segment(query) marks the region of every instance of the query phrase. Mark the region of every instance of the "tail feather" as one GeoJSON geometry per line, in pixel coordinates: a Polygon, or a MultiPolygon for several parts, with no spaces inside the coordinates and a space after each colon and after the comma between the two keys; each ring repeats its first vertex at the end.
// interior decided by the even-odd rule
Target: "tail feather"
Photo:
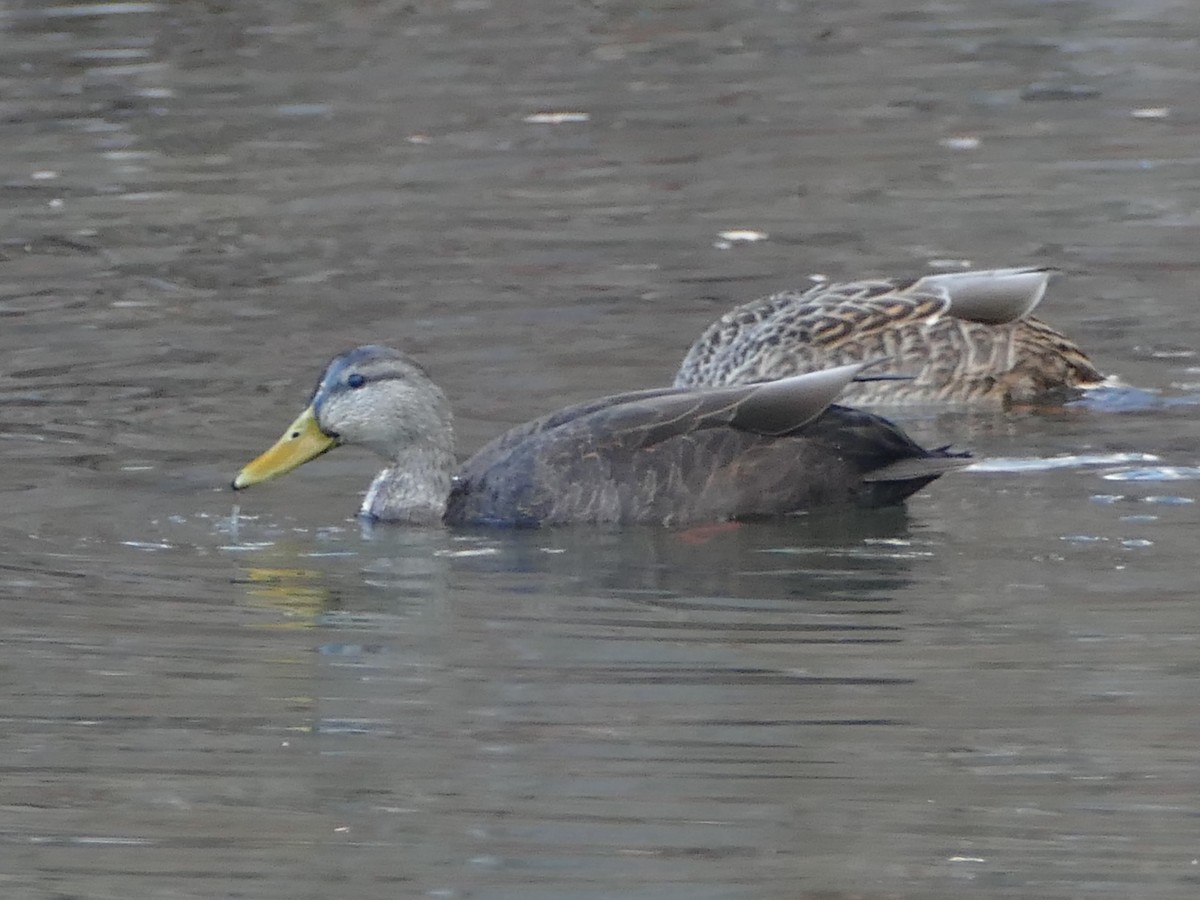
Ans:
{"type": "MultiPolygon", "coordinates": [[[[932,479],[948,472],[957,470],[970,465],[972,461],[968,453],[926,456],[924,457],[902,459],[868,473],[863,478],[864,482],[899,482],[922,479],[932,479]]],[[[947,451],[932,451],[936,453],[944,453],[947,451]]]]}
{"type": "Polygon", "coordinates": [[[936,286],[945,290],[950,298],[950,314],[955,317],[991,325],[1002,324],[1025,318],[1037,307],[1044,295],[1049,278],[1056,270],[1048,268],[1011,268],[934,274],[924,277],[917,283],[921,286],[936,286]]]}

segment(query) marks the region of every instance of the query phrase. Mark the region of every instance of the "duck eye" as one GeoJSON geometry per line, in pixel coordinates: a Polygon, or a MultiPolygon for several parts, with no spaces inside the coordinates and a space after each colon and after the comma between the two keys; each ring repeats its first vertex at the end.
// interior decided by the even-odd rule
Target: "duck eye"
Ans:
{"type": "Polygon", "coordinates": [[[360,373],[352,373],[346,378],[346,385],[352,389],[356,389],[362,387],[366,382],[365,376],[360,373]]]}

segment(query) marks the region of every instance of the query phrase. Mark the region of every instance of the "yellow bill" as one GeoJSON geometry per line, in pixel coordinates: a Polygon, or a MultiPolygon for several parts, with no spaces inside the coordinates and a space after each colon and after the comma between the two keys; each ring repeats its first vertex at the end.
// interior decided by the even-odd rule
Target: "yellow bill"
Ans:
{"type": "Polygon", "coordinates": [[[336,444],[336,439],[321,431],[311,406],[304,410],[273,446],[245,466],[234,479],[232,487],[236,490],[248,487],[284,474],[326,452],[336,444]]]}

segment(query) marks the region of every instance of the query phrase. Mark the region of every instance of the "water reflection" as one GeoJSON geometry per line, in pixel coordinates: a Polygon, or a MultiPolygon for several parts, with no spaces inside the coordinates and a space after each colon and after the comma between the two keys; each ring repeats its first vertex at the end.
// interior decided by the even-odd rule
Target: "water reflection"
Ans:
{"type": "MultiPolygon", "coordinates": [[[[412,854],[444,868],[423,870],[421,885],[429,891],[516,891],[532,878],[554,891],[578,892],[616,863],[632,885],[704,882],[711,891],[762,881],[762,855],[789,851],[772,836],[779,824],[794,817],[778,784],[808,785],[806,805],[825,792],[815,785],[855,778],[838,748],[895,727],[897,706],[914,679],[869,659],[870,645],[902,641],[909,565],[929,557],[899,511],[891,515],[716,530],[702,537],[659,529],[625,532],[572,529],[450,535],[442,546],[401,530],[373,533],[354,556],[321,556],[310,571],[259,568],[255,553],[243,554],[251,594],[260,599],[264,582],[289,614],[323,592],[325,607],[310,620],[318,632],[310,735],[328,759],[330,801],[360,831],[404,833],[412,854]],[[374,589],[338,598],[337,586],[350,567],[367,574],[374,589]],[[434,833],[415,833],[416,822],[437,823],[434,833]]],[[[265,552],[268,559],[295,552],[281,546],[265,552]]]]}

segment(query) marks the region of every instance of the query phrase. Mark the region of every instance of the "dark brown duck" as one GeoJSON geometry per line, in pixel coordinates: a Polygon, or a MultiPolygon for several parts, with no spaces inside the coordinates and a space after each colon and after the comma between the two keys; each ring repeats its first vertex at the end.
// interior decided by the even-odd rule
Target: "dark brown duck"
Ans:
{"type": "Polygon", "coordinates": [[[245,467],[232,484],[237,490],[280,475],[342,443],[368,447],[388,461],[366,493],[360,513],[370,519],[421,525],[533,526],[570,523],[679,524],[789,515],[820,507],[847,505],[871,507],[896,504],[946,471],[966,464],[962,457],[942,449],[926,451],[885,418],[830,404],[864,367],[858,364],[760,384],[710,389],[662,388],[607,397],[572,406],[517,427],[496,438],[459,467],[456,463],[452,417],[446,397],[417,363],[397,349],[363,345],[340,355],[329,363],[307,407],[275,445],[245,467]]]}

